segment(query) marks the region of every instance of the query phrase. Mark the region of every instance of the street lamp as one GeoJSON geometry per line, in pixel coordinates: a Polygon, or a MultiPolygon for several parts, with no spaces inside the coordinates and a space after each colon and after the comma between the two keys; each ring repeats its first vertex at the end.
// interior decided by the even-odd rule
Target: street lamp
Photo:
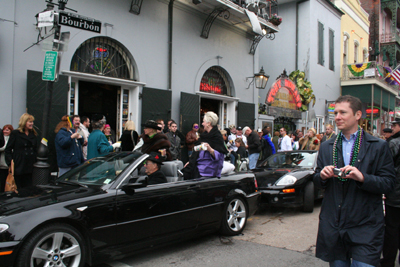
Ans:
{"type": "Polygon", "coordinates": [[[246,89],[249,89],[250,86],[254,81],[256,88],[261,89],[265,89],[267,83],[269,78],[269,75],[266,75],[264,71],[263,67],[261,67],[260,72],[253,75],[255,76],[251,77],[246,77],[246,82],[248,79],[252,79],[252,80],[249,85],[246,89]]]}
{"type": "Polygon", "coordinates": [[[64,10],[66,5],[68,1],[69,0],[58,0],[59,6],[59,10],[64,10]]]}

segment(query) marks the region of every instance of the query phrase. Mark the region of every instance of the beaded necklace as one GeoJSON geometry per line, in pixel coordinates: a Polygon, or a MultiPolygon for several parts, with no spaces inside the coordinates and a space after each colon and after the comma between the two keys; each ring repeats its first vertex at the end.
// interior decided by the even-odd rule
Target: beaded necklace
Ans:
{"type": "MultiPolygon", "coordinates": [[[[351,151],[350,160],[350,166],[354,166],[358,156],[362,141],[364,133],[360,126],[358,126],[358,132],[357,137],[354,143],[351,151]]],[[[342,133],[340,132],[335,140],[333,148],[333,166],[338,169],[338,151],[337,146],[338,144],[341,148],[342,146],[342,133]]],[[[341,178],[340,176],[336,177],[341,181],[344,182],[349,180],[347,179],[341,178]]]]}

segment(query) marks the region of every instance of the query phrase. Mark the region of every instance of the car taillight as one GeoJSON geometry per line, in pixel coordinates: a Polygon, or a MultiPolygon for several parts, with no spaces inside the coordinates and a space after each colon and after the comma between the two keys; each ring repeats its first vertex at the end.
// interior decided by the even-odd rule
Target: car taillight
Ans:
{"type": "Polygon", "coordinates": [[[256,177],[254,177],[255,189],[256,193],[258,189],[258,185],[257,182],[256,177]]]}

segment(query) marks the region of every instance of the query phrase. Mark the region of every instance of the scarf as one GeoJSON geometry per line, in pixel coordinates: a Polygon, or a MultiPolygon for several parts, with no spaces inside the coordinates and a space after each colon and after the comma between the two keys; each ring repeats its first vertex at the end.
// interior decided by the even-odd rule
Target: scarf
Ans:
{"type": "Polygon", "coordinates": [[[200,134],[200,138],[199,139],[196,143],[195,145],[202,144],[200,143],[205,142],[207,143],[215,150],[223,154],[227,154],[229,153],[227,149],[226,145],[220,132],[217,127],[218,126],[214,126],[211,130],[212,131],[208,132],[204,131],[204,132],[200,134]]]}

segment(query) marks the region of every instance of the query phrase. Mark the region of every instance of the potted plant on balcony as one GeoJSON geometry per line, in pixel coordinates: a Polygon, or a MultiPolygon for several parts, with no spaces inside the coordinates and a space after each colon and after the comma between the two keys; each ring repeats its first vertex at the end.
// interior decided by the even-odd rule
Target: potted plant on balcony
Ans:
{"type": "Polygon", "coordinates": [[[314,107],[316,100],[315,96],[313,93],[312,87],[310,82],[305,79],[305,73],[306,72],[297,70],[290,73],[289,78],[295,83],[300,95],[302,103],[302,105],[300,109],[302,111],[307,111],[310,102],[313,101],[312,107],[313,106],[314,107]]]}
{"type": "Polygon", "coordinates": [[[280,25],[282,21],[282,17],[278,16],[277,14],[273,14],[271,18],[270,17],[269,22],[271,22],[273,24],[277,26],[280,25]]]}

